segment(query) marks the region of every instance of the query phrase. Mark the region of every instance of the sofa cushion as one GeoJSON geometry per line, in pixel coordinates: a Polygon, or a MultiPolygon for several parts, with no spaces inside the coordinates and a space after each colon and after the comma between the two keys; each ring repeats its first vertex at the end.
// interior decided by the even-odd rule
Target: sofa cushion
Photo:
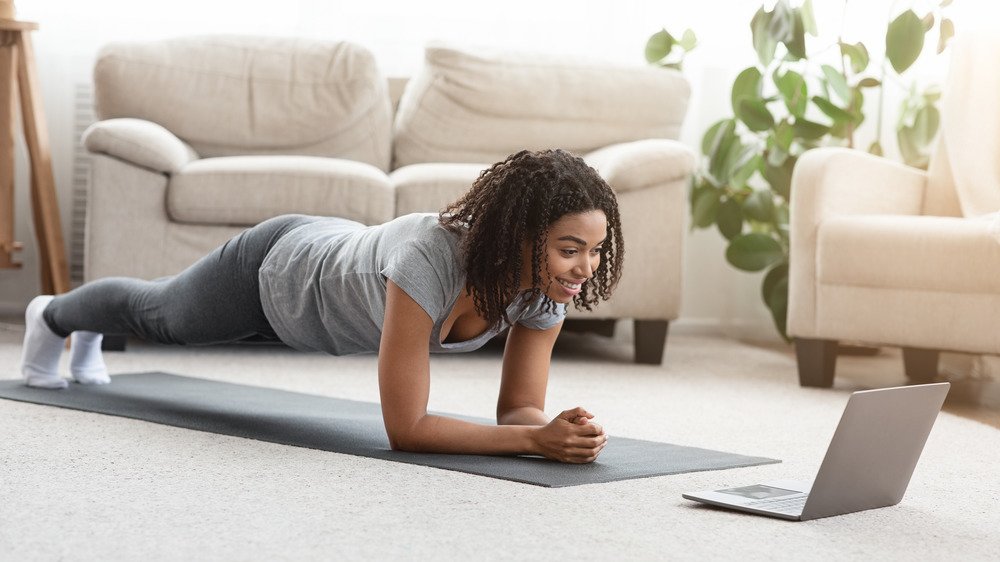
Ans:
{"type": "Polygon", "coordinates": [[[685,145],[677,141],[661,139],[649,139],[612,145],[599,149],[584,156],[585,161],[599,172],[602,176],[616,192],[626,192],[664,184],[688,177],[694,172],[697,160],[695,153],[685,145]]]}
{"type": "Polygon", "coordinates": [[[647,66],[622,66],[563,56],[458,49],[438,44],[427,46],[424,69],[408,84],[397,111],[394,136],[394,167],[431,162],[495,162],[520,149],[563,148],[581,154],[610,144],[650,138],[677,138],[685,111],[690,87],[680,72],[647,66]]]}
{"type": "Polygon", "coordinates": [[[438,164],[416,164],[400,168],[391,173],[389,177],[396,195],[396,216],[417,212],[439,212],[466,192],[484,169],[488,168],[491,164],[436,163],[438,164]]]}
{"type": "Polygon", "coordinates": [[[393,219],[393,194],[387,175],[371,165],[347,160],[301,156],[243,156],[212,158],[195,161],[171,177],[167,190],[167,208],[172,220],[180,222],[220,225],[252,225],[277,215],[293,213],[341,217],[368,224],[377,224],[393,219]]]}
{"type": "Polygon", "coordinates": [[[100,119],[134,117],[158,123],[192,146],[202,156],[224,156],[240,154],[295,154],[336,157],[362,161],[387,171],[390,156],[391,112],[386,82],[377,69],[373,55],[363,47],[351,43],[293,39],[232,36],[205,36],[146,42],[109,44],[99,52],[94,70],[96,112],[100,119]]]}
{"type": "Polygon", "coordinates": [[[943,217],[867,215],[833,217],[822,222],[818,231],[817,275],[820,285],[842,285],[900,290],[935,291],[955,293],[1000,293],[1000,277],[995,264],[1000,263],[1000,246],[991,235],[991,221],[943,217]]]}

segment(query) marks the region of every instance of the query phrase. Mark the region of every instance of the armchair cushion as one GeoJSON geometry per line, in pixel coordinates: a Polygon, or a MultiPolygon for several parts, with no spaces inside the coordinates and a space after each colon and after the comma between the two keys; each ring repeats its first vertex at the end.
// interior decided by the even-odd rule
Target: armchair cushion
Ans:
{"type": "Polygon", "coordinates": [[[950,217],[867,215],[863,216],[840,216],[827,219],[819,228],[817,253],[819,285],[841,285],[874,288],[962,293],[1000,294],[1000,280],[995,265],[1000,262],[1000,247],[990,235],[991,222],[950,217]]]}
{"type": "Polygon", "coordinates": [[[172,219],[179,222],[221,225],[252,225],[278,215],[292,213],[339,216],[367,224],[377,224],[393,219],[393,192],[387,176],[374,166],[347,160],[301,156],[243,156],[202,159],[192,163],[171,178],[167,191],[167,210],[172,219]]]}
{"type": "Polygon", "coordinates": [[[130,118],[119,118],[100,121],[93,124],[84,132],[82,140],[85,146],[90,152],[103,153],[158,172],[171,174],[178,172],[189,163],[199,157],[192,147],[158,124],[146,120],[130,118]]]}
{"type": "Polygon", "coordinates": [[[564,148],[581,154],[615,143],[651,138],[676,138],[686,109],[690,86],[679,72],[643,66],[610,65],[575,58],[479,50],[461,50],[436,43],[426,48],[424,69],[407,86],[400,103],[395,124],[394,167],[427,162],[495,162],[520,149],[564,148]]]}
{"type": "Polygon", "coordinates": [[[618,192],[626,192],[664,184],[690,176],[693,172],[696,164],[696,158],[694,152],[678,141],[662,139],[650,139],[610,145],[585,155],[585,160],[600,173],[603,178],[618,192]]]}
{"type": "Polygon", "coordinates": [[[396,216],[417,212],[438,212],[466,192],[484,169],[488,168],[491,164],[433,163],[409,165],[398,169],[389,175],[396,195],[396,216]]]}

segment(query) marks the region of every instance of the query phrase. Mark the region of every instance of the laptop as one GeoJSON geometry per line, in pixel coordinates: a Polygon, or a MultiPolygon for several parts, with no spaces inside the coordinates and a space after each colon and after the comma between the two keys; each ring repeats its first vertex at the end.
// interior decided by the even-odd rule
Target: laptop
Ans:
{"type": "Polygon", "coordinates": [[[684,498],[717,506],[794,521],[803,521],[894,505],[901,501],[927,438],[950,387],[948,382],[854,392],[851,396],[813,483],[786,480],[733,488],[681,494],[684,498]]]}

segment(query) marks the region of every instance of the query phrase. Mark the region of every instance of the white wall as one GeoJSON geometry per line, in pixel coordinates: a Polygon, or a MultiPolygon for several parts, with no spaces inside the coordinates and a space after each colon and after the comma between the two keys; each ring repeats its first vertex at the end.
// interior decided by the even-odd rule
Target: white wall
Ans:
{"type": "MultiPolygon", "coordinates": [[[[424,42],[437,39],[538,51],[581,54],[627,64],[643,64],[643,48],[649,35],[664,26],[675,34],[690,26],[698,34],[700,45],[689,57],[684,71],[692,82],[692,98],[681,140],[696,148],[707,125],[728,114],[731,79],[755,60],[748,23],[759,4],[750,0],[621,0],[512,0],[484,3],[455,0],[426,0],[419,2],[316,0],[173,0],[169,2],[140,2],[124,0],[17,0],[18,18],[41,23],[34,39],[65,233],[70,232],[74,86],[88,80],[95,51],[104,43],[119,40],[147,40],[186,34],[223,33],[290,35],[354,40],[372,49],[386,75],[409,76],[420,67],[424,42]]],[[[759,298],[759,276],[735,271],[724,263],[722,238],[713,231],[697,231],[688,236],[681,326],[763,339],[774,338],[770,319],[759,298]]],[[[834,41],[843,20],[846,41],[864,40],[876,61],[881,60],[882,33],[892,0],[852,0],[845,13],[841,1],[813,0],[822,36],[809,44],[812,51],[834,41]]],[[[17,157],[17,236],[25,245],[22,270],[0,270],[0,312],[19,311],[39,290],[36,249],[29,218],[25,149],[20,145],[17,157]]],[[[977,21],[997,21],[987,0],[957,0],[952,8],[959,30],[977,21]]],[[[944,58],[919,70],[925,80],[940,80],[947,66],[944,58]]]]}

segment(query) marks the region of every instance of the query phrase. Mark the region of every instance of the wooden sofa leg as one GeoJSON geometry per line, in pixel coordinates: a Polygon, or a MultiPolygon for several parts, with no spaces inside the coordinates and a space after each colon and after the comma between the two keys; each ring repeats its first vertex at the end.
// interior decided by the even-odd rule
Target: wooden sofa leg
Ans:
{"type": "Polygon", "coordinates": [[[634,320],[635,358],[635,363],[657,365],[662,364],[663,355],[670,321],[662,320],[638,320],[634,320]]]}
{"type": "Polygon", "coordinates": [[[835,372],[838,344],[835,340],[795,338],[795,346],[800,386],[805,387],[813,387],[828,388],[832,386],[835,372]]]}
{"type": "Polygon", "coordinates": [[[101,347],[102,351],[119,351],[124,352],[126,349],[127,336],[123,334],[105,334],[102,341],[101,347]]]}
{"type": "Polygon", "coordinates": [[[594,333],[601,336],[608,337],[613,337],[614,335],[616,320],[612,319],[566,319],[563,328],[563,332],[586,333],[594,333]]]}
{"type": "Polygon", "coordinates": [[[940,351],[931,349],[913,348],[903,347],[904,370],[906,375],[910,381],[918,383],[925,383],[930,382],[936,379],[938,374],[938,364],[940,351]]]}

